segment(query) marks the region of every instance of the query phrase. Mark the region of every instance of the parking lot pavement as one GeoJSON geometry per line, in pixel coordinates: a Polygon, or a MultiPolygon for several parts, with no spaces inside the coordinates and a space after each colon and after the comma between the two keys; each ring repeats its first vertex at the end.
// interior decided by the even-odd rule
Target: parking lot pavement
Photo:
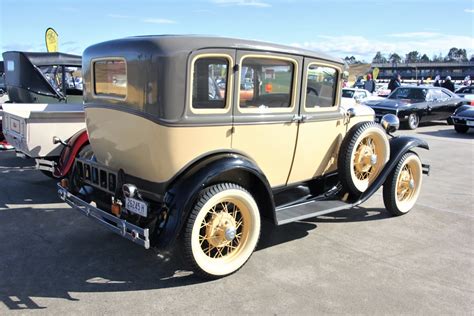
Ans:
{"type": "Polygon", "coordinates": [[[452,126],[432,125],[419,128],[416,134],[430,143],[431,151],[418,150],[424,163],[431,164],[432,174],[425,178],[419,202],[409,215],[391,218],[384,209],[380,191],[360,208],[275,228],[265,223],[258,249],[247,264],[235,274],[217,281],[204,282],[186,271],[179,254],[160,254],[145,250],[109,232],[60,202],[56,196],[55,182],[34,169],[31,162],[15,158],[13,152],[0,152],[0,313],[35,310],[50,314],[76,313],[103,314],[197,313],[268,314],[311,313],[416,314],[472,314],[474,293],[474,213],[474,173],[472,165],[474,153],[474,130],[463,136],[455,133],[452,126]]]}

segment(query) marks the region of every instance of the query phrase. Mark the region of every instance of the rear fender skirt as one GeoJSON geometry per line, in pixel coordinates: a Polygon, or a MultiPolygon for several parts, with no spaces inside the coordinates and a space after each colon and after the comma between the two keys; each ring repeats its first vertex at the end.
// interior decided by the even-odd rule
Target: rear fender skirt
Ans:
{"type": "Polygon", "coordinates": [[[415,137],[409,136],[398,136],[400,137],[395,137],[390,140],[390,158],[382,171],[378,177],[365,192],[361,194],[361,195],[354,204],[358,205],[364,202],[374,194],[384,183],[389,175],[394,169],[404,154],[411,150],[413,148],[417,147],[429,150],[429,146],[427,142],[421,139],[415,137]]]}
{"type": "Polygon", "coordinates": [[[89,140],[87,132],[84,128],[71,137],[68,141],[66,146],[62,150],[58,163],[54,171],[54,176],[58,178],[62,178],[67,176],[73,165],[75,159],[78,153],[83,146],[89,144],[89,140]]]}
{"type": "MultiPolygon", "coordinates": [[[[235,153],[220,153],[206,157],[187,168],[179,177],[170,184],[164,198],[165,205],[168,210],[168,217],[167,222],[154,246],[162,249],[173,243],[179,234],[195,201],[198,197],[199,192],[206,187],[214,183],[221,182],[233,182],[238,184],[242,179],[237,175],[245,173],[250,176],[255,180],[252,184],[252,189],[257,187],[262,188],[264,197],[255,197],[256,199],[263,198],[270,203],[265,211],[274,215],[275,208],[271,189],[267,179],[261,170],[257,167],[255,163],[248,158],[235,153]]],[[[246,188],[250,191],[251,188],[246,188]]]]}

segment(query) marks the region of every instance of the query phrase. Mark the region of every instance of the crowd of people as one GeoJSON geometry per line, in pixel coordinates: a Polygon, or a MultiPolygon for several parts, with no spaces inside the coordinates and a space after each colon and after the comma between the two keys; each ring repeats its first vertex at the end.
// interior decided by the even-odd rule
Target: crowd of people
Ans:
{"type": "MultiPolygon", "coordinates": [[[[446,76],[442,81],[440,75],[437,75],[434,80],[433,86],[446,88],[452,92],[455,92],[455,85],[450,76],[446,76]]],[[[376,92],[376,82],[373,78],[372,74],[370,73],[365,77],[367,78],[363,84],[363,88],[368,91],[372,93],[376,92]]],[[[401,75],[399,74],[395,74],[389,81],[387,89],[392,91],[401,86],[402,82],[401,75]]],[[[474,83],[471,80],[470,76],[466,76],[462,83],[465,87],[474,83]]],[[[416,85],[422,85],[426,84],[423,77],[416,85]]],[[[354,87],[361,87],[358,83],[360,79],[354,84],[354,87]]]]}

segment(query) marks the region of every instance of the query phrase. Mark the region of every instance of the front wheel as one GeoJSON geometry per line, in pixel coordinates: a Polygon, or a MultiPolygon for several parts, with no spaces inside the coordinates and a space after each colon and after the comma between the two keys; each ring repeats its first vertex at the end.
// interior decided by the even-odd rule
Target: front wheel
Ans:
{"type": "Polygon", "coordinates": [[[419,195],[422,183],[422,165],[418,155],[412,152],[407,152],[401,159],[394,170],[390,174],[386,180],[383,187],[383,198],[386,209],[393,215],[397,216],[405,214],[409,212],[415,204],[419,195]]]}
{"type": "Polygon", "coordinates": [[[183,232],[184,253],[187,262],[196,273],[207,278],[216,278],[228,275],[240,269],[248,260],[256,247],[260,233],[260,216],[257,204],[248,191],[238,185],[230,183],[222,183],[208,187],[202,191],[190,214],[183,232]]]}

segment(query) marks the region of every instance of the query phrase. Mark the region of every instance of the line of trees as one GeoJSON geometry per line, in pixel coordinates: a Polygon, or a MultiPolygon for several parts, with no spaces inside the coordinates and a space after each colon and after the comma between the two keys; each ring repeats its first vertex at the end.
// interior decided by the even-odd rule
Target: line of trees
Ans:
{"type": "MultiPolygon", "coordinates": [[[[452,47],[446,56],[444,56],[440,53],[439,55],[433,55],[431,59],[427,54],[421,54],[417,51],[412,51],[408,53],[403,57],[396,53],[390,53],[387,57],[379,51],[376,54],[372,60],[372,63],[405,63],[428,62],[461,62],[474,61],[474,55],[471,55],[468,60],[467,55],[466,49],[452,47]]],[[[367,63],[362,60],[358,60],[353,56],[347,56],[343,59],[349,64],[356,64],[367,63]]]]}

